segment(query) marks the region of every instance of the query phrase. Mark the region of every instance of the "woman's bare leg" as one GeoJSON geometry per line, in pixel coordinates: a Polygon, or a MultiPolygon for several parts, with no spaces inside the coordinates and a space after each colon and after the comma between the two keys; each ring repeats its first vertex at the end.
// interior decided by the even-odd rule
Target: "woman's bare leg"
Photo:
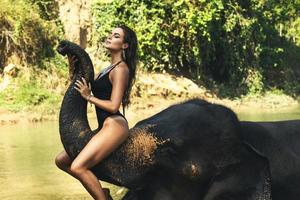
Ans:
{"type": "Polygon", "coordinates": [[[71,158],[68,155],[64,149],[62,152],[57,155],[55,159],[55,163],[59,169],[60,169],[66,172],[71,175],[75,178],[76,178],[72,173],[70,170],[70,169],[72,162],[71,158]]]}
{"type": "MultiPolygon", "coordinates": [[[[74,175],[70,169],[70,167],[72,163],[72,161],[64,149],[63,151],[56,156],[55,163],[57,166],[57,167],[66,172],[72,176],[77,179],[78,178],[74,175]]],[[[107,199],[111,199],[110,192],[108,188],[102,188],[104,192],[107,199]]]]}
{"type": "MultiPolygon", "coordinates": [[[[79,180],[94,199],[105,200],[105,196],[100,183],[96,176],[90,171],[90,168],[97,164],[112,152],[122,143],[127,139],[128,135],[128,125],[124,118],[117,116],[111,116],[106,119],[101,130],[92,138],[71,164],[69,168],[68,167],[64,170],[79,180]]],[[[67,158],[64,159],[65,163],[68,164],[69,163],[67,158]]]]}

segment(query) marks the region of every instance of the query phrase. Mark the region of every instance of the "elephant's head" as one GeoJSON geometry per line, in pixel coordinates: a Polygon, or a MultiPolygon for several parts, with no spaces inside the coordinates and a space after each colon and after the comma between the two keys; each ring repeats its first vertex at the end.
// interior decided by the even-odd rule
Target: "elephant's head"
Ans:
{"type": "Polygon", "coordinates": [[[69,53],[70,50],[69,50],[71,47],[72,46],[70,42],[66,40],[64,40],[60,42],[57,48],[58,53],[59,53],[64,56],[68,53],[69,53]]]}
{"type": "Polygon", "coordinates": [[[75,59],[77,59],[77,62],[75,62],[74,66],[70,66],[69,73],[70,73],[70,77],[71,79],[75,78],[75,79],[83,77],[89,82],[93,80],[94,76],[93,64],[90,58],[86,52],[82,50],[82,48],[78,45],[69,41],[65,40],[64,40],[59,43],[59,44],[57,48],[58,53],[64,56],[66,55],[71,56],[75,56],[75,59]],[[73,67],[75,68],[70,68],[73,67]]]}

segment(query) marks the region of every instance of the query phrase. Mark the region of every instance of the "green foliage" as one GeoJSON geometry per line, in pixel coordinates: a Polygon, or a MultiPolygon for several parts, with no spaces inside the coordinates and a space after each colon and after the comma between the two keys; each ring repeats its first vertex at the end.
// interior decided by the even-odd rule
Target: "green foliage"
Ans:
{"type": "MultiPolygon", "coordinates": [[[[218,83],[224,83],[229,87],[240,88],[236,94],[259,93],[268,87],[274,86],[274,77],[270,75],[289,67],[284,61],[287,50],[299,44],[299,1],[251,0],[240,1],[228,0],[208,0],[192,1],[182,0],[178,1],[162,0],[156,1],[134,0],[113,0],[109,3],[104,3],[100,0],[96,0],[93,6],[93,21],[94,27],[93,42],[97,44],[101,43],[110,31],[118,24],[123,23],[133,28],[137,33],[139,44],[139,54],[145,68],[152,70],[179,72],[190,77],[195,80],[201,79],[207,83],[211,78],[218,83]]],[[[277,77],[279,88],[284,75],[278,74],[283,77],[277,77]]]]}
{"type": "Polygon", "coordinates": [[[29,83],[24,83],[19,86],[23,89],[22,90],[17,92],[16,94],[15,101],[18,102],[24,102],[25,105],[38,105],[42,103],[46,99],[50,97],[50,94],[46,91],[40,89],[42,88],[38,87],[33,81],[32,83],[28,82],[29,83]]]}
{"type": "Polygon", "coordinates": [[[282,24],[278,24],[277,27],[278,31],[279,29],[281,33],[293,43],[294,43],[298,46],[300,46],[300,12],[298,16],[298,17],[294,19],[292,18],[289,19],[282,24]]]}
{"type": "MultiPolygon", "coordinates": [[[[13,78],[11,77],[10,83],[7,88],[0,92],[0,104],[1,108],[7,109],[11,111],[17,112],[25,110],[26,111],[37,111],[45,113],[50,114],[56,113],[59,109],[60,103],[62,99],[62,96],[65,91],[65,87],[68,83],[68,70],[66,60],[60,54],[56,53],[53,57],[45,58],[41,61],[40,65],[42,69],[37,68],[35,65],[30,65],[26,68],[17,72],[17,76],[13,78]]],[[[0,83],[2,77],[0,75],[0,83]]]]}
{"type": "Polygon", "coordinates": [[[141,58],[148,69],[174,69],[182,67],[189,63],[200,64],[200,52],[196,45],[199,41],[198,37],[204,37],[206,41],[211,38],[207,30],[208,23],[214,18],[218,18],[219,7],[223,5],[216,1],[209,1],[197,2],[196,5],[188,1],[179,1],[175,3],[171,1],[128,1],[123,0],[105,4],[97,0],[93,7],[95,31],[94,37],[96,42],[102,41],[113,27],[123,22],[133,28],[137,33],[139,41],[139,53],[141,58]],[[197,6],[204,7],[201,13],[197,6]]]}
{"type": "MultiPolygon", "coordinates": [[[[0,69],[2,70],[8,59],[14,56],[18,57],[20,60],[20,64],[26,65],[32,63],[38,64],[43,58],[50,57],[54,55],[53,47],[56,43],[62,32],[60,28],[57,26],[56,21],[46,20],[40,15],[39,4],[32,4],[28,1],[16,0],[11,1],[7,0],[2,0],[0,3],[1,10],[0,11],[0,50],[1,48],[0,69]]],[[[54,17],[52,16],[48,18],[54,17]]]]}
{"type": "Polygon", "coordinates": [[[2,108],[5,108],[11,111],[17,111],[28,110],[34,106],[47,105],[51,105],[53,108],[53,105],[58,105],[61,98],[59,94],[56,94],[46,89],[42,84],[35,80],[27,80],[23,78],[18,78],[20,79],[15,80],[15,84],[13,84],[0,93],[0,103],[2,108]]]}
{"type": "Polygon", "coordinates": [[[245,80],[245,84],[247,85],[248,91],[251,94],[258,94],[262,92],[263,90],[263,77],[260,71],[253,69],[249,69],[248,72],[247,78],[245,80]]]}
{"type": "Polygon", "coordinates": [[[36,7],[38,8],[37,10],[42,19],[44,19],[48,21],[53,20],[58,20],[59,10],[58,5],[58,1],[52,0],[24,0],[27,2],[31,5],[36,7]]]}

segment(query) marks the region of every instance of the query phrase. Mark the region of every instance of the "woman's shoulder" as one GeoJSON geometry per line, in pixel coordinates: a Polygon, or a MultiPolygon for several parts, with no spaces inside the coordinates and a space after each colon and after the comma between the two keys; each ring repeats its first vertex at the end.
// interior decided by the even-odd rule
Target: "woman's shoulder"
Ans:
{"type": "Polygon", "coordinates": [[[120,62],[117,66],[115,66],[113,70],[115,71],[119,71],[123,73],[125,72],[129,72],[129,68],[127,64],[125,63],[127,62],[122,61],[124,62],[120,62]]]}
{"type": "Polygon", "coordinates": [[[124,77],[125,73],[126,74],[128,75],[127,78],[129,75],[129,69],[126,63],[124,62],[122,62],[120,63],[111,70],[113,72],[109,74],[109,79],[112,80],[113,80],[113,77],[124,77]]]}

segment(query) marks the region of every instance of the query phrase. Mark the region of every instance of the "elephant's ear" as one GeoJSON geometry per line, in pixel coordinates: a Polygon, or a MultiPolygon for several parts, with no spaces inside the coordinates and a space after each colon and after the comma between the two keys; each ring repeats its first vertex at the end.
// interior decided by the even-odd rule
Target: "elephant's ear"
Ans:
{"type": "Polygon", "coordinates": [[[163,144],[154,152],[154,157],[156,158],[157,162],[156,164],[163,167],[171,169],[179,163],[181,162],[178,155],[179,151],[178,147],[169,139],[170,140],[165,140],[163,144]]]}
{"type": "Polygon", "coordinates": [[[241,142],[247,147],[249,148],[257,154],[262,157],[267,159],[267,156],[257,148],[253,145],[245,141],[241,142]]]}

